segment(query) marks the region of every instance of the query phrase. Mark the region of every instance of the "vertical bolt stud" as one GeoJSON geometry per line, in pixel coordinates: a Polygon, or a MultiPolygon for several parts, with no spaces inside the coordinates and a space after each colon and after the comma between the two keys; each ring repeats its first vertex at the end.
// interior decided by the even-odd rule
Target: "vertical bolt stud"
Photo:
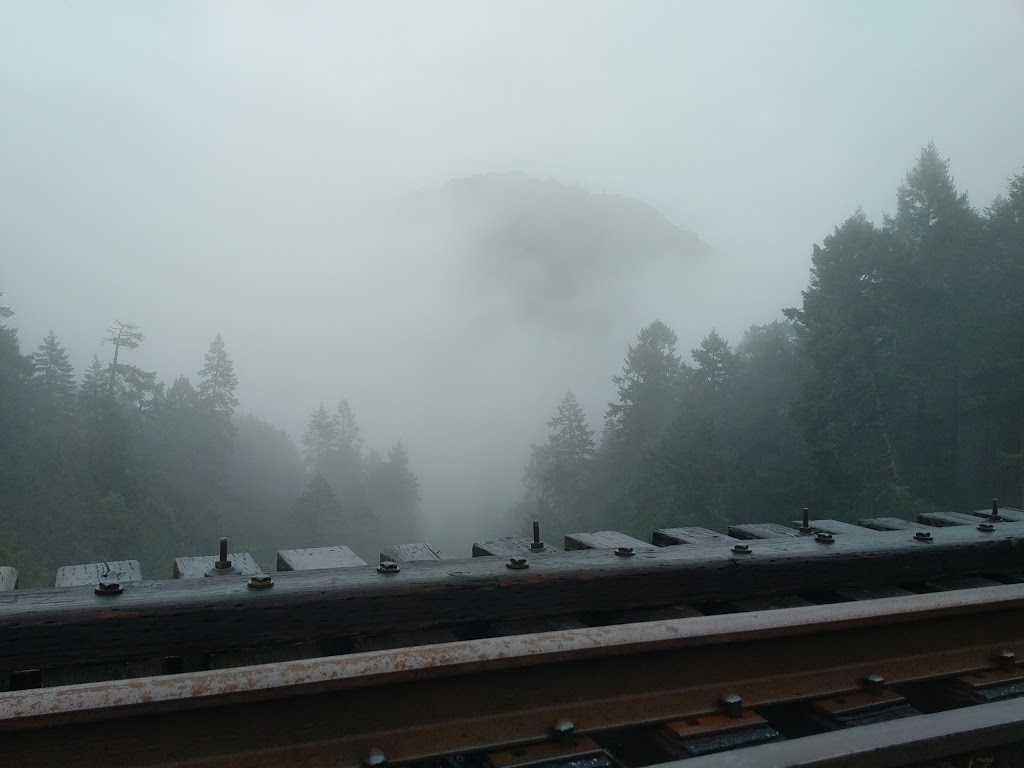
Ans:
{"type": "Polygon", "coordinates": [[[809,523],[809,508],[804,507],[802,511],[802,524],[799,530],[801,533],[808,534],[812,532],[809,523]]]}
{"type": "Polygon", "coordinates": [[[215,561],[212,568],[208,569],[205,573],[206,576],[234,575],[242,573],[232,562],[228,557],[228,539],[225,537],[221,537],[219,543],[219,559],[215,561]]]}
{"type": "Polygon", "coordinates": [[[540,538],[540,525],[539,520],[533,520],[532,526],[533,530],[533,540],[529,547],[533,551],[540,551],[545,549],[545,546],[543,542],[540,538]]]}

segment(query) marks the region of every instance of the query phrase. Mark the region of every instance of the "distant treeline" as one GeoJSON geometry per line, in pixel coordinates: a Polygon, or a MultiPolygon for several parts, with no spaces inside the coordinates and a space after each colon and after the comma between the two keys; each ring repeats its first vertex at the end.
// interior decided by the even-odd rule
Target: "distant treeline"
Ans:
{"type": "Polygon", "coordinates": [[[551,422],[548,443],[532,447],[518,517],[546,519],[551,534],[608,527],[648,537],[652,529],[667,525],[723,526],[736,521],[793,520],[806,505],[817,515],[845,519],[882,515],[911,516],[923,510],[977,510],[992,496],[1020,506],[1024,492],[1024,173],[1011,178],[1007,193],[979,212],[955,186],[945,161],[929,143],[898,190],[895,213],[876,226],[859,209],[813,250],[810,280],[800,308],[785,309],[786,320],[750,328],[735,349],[713,330],[684,362],[676,353],[677,335],[661,321],[650,323],[628,349],[622,374],[613,378],[620,398],[609,405],[599,441],[571,391],[566,394],[551,422]]]}
{"type": "Polygon", "coordinates": [[[210,345],[195,386],[181,375],[170,386],[129,362],[131,352],[143,344],[144,336],[134,324],[115,323],[103,340],[111,356],[104,365],[97,355],[78,381],[65,349],[51,331],[32,355],[21,354],[16,330],[2,323],[14,313],[0,306],[0,563],[18,567],[25,586],[50,584],[59,565],[136,558],[149,578],[170,578],[174,556],[215,553],[218,536],[229,535],[232,551],[248,551],[272,569],[276,549],[343,542],[371,558],[381,542],[411,538],[418,485],[402,443],[396,443],[385,459],[375,451],[364,453],[354,415],[343,400],[332,418],[322,406],[313,414],[300,454],[286,433],[252,416],[235,416],[237,378],[219,333],[210,345]]]}

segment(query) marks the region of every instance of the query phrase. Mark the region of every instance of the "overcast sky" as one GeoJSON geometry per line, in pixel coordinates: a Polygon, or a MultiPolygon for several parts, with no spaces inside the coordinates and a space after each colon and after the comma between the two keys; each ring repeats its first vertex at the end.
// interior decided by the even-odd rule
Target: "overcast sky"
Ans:
{"type": "MultiPolygon", "coordinates": [[[[712,244],[725,268],[692,274],[699,297],[686,315],[669,305],[649,309],[675,320],[684,352],[714,324],[734,342],[749,323],[773,321],[806,284],[811,248],[859,205],[875,220],[894,207],[895,188],[923,145],[933,138],[975,204],[984,207],[1024,165],[1024,4],[1010,0],[979,2],[569,2],[556,0],[491,2],[33,2],[0,2],[0,286],[27,349],[52,328],[82,366],[113,318],[139,322],[148,343],[137,359],[169,381],[180,371],[193,375],[213,334],[223,333],[241,380],[241,405],[296,433],[316,403],[348,396],[374,445],[404,437],[422,476],[458,459],[456,449],[430,464],[438,422],[416,422],[451,373],[432,369],[409,340],[425,315],[446,310],[386,286],[361,228],[368,211],[412,191],[485,171],[515,171],[641,199],[712,244]],[[407,352],[417,363],[405,368],[392,359],[407,352]]],[[[622,328],[607,359],[590,361],[578,370],[605,376],[587,403],[592,421],[635,327],[622,328]]],[[[530,363],[530,339],[498,339],[492,352],[530,363]]],[[[501,434],[500,420],[488,423],[525,458],[528,442],[521,433],[501,434]]],[[[587,386],[559,375],[542,394],[587,386]]],[[[461,418],[478,422],[486,397],[461,418]]],[[[538,436],[549,413],[530,414],[538,436]]],[[[419,282],[415,294],[431,296],[432,285],[419,282]]],[[[425,477],[425,494],[440,481],[425,477]]]]}

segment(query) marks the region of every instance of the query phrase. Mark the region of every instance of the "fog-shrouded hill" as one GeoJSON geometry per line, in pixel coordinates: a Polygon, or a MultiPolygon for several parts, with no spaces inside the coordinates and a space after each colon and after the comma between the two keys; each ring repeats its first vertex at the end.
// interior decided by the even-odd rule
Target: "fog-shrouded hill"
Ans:
{"type": "Polygon", "coordinates": [[[392,432],[404,435],[422,482],[423,520],[434,537],[464,548],[475,535],[507,533],[509,522],[499,516],[520,491],[521,473],[532,442],[542,439],[556,404],[568,387],[576,391],[597,431],[613,391],[611,376],[619,372],[626,349],[641,326],[659,317],[678,328],[684,350],[708,330],[715,297],[707,275],[718,257],[700,238],[642,201],[513,173],[480,175],[452,181],[405,197],[383,210],[370,226],[392,279],[378,292],[418,321],[381,329],[406,351],[404,374],[382,384],[397,407],[382,415],[392,432]]]}
{"type": "Polygon", "coordinates": [[[401,200],[396,207],[395,225],[408,235],[446,238],[444,246],[459,256],[451,264],[458,270],[455,280],[467,289],[467,295],[487,298],[487,324],[505,320],[576,333],[606,332],[620,305],[631,298],[625,291],[633,276],[656,266],[682,267],[710,251],[697,235],[669,221],[663,214],[642,201],[515,173],[491,173],[453,180],[437,188],[420,191],[401,200]]]}

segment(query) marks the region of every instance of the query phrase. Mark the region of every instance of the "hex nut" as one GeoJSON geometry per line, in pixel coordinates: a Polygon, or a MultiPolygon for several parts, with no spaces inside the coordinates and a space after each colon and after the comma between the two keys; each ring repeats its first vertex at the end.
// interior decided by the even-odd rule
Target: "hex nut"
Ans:
{"type": "Polygon", "coordinates": [[[94,589],[94,592],[99,595],[115,595],[123,593],[123,587],[119,582],[113,581],[100,581],[94,589]]]}

